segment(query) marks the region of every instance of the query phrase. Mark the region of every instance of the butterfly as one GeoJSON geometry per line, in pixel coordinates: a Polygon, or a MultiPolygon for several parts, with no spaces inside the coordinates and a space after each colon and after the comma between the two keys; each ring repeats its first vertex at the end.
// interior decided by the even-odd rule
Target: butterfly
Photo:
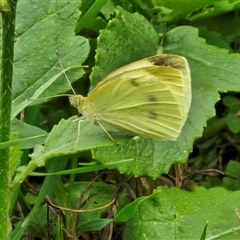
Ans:
{"type": "Polygon", "coordinates": [[[169,140],[173,141],[177,139],[186,121],[191,103],[191,80],[190,71],[187,60],[183,56],[162,54],[153,56],[131,63],[116,70],[109,74],[94,87],[87,97],[80,95],[71,95],[69,98],[70,102],[82,115],[80,120],[88,121],[94,124],[100,125],[107,134],[111,137],[107,130],[109,129],[114,131],[127,133],[133,136],[137,136],[148,139],[159,140],[169,140]]]}

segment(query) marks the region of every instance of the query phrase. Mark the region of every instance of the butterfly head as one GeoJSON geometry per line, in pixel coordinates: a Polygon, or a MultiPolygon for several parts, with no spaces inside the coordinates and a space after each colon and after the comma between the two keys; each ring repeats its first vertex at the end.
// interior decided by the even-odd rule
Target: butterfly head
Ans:
{"type": "Polygon", "coordinates": [[[87,98],[84,97],[80,95],[71,95],[70,97],[69,95],[69,100],[71,105],[76,108],[77,108],[78,112],[82,114],[84,116],[82,117],[87,117],[87,98]]]}

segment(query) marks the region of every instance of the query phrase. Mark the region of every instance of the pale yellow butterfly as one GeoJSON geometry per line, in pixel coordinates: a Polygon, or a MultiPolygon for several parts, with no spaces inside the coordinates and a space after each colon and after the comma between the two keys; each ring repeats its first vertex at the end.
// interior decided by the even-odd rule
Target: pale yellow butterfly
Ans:
{"type": "Polygon", "coordinates": [[[182,56],[162,54],[150,57],[131,63],[112,72],[96,85],[94,89],[85,97],[78,95],[73,95],[69,97],[71,104],[76,107],[83,117],[79,119],[88,121],[94,124],[99,124],[107,134],[111,137],[105,129],[109,129],[130,134],[148,139],[161,140],[171,140],[173,141],[177,139],[186,121],[191,102],[191,80],[190,71],[187,60],[182,56]]]}

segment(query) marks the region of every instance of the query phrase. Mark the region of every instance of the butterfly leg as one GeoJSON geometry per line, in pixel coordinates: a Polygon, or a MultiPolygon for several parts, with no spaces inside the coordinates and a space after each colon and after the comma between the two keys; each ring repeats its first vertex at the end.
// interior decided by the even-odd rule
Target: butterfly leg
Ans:
{"type": "Polygon", "coordinates": [[[97,122],[97,123],[104,131],[115,144],[118,145],[117,143],[107,131],[100,122],[97,122]]]}
{"type": "Polygon", "coordinates": [[[77,132],[77,138],[75,142],[74,147],[73,146],[72,150],[75,149],[75,148],[77,145],[80,138],[80,125],[81,121],[84,121],[80,118],[74,120],[71,122],[75,122],[78,121],[77,132]]]}
{"type": "Polygon", "coordinates": [[[75,147],[76,147],[78,142],[80,138],[80,128],[81,120],[79,120],[78,123],[77,136],[77,138],[74,146],[73,149],[75,149],[75,147]]]}

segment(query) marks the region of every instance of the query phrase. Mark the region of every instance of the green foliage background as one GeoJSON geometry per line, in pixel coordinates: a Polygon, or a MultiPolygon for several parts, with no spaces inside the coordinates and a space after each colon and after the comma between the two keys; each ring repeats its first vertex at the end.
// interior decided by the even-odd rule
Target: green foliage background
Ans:
{"type": "MultiPolygon", "coordinates": [[[[122,1],[118,0],[106,1],[82,1],[79,7],[79,1],[20,1],[17,5],[13,85],[12,118],[12,140],[20,139],[20,144],[12,143],[10,170],[12,177],[10,187],[10,215],[14,215],[14,206],[20,192],[26,203],[34,206],[21,222],[12,223],[16,226],[9,239],[20,239],[26,232],[37,237],[43,233],[29,227],[32,221],[42,226],[46,223],[45,207],[40,207],[45,195],[50,195],[58,205],[76,209],[76,201],[93,177],[79,180],[78,174],[83,174],[85,168],[78,166],[78,158],[82,161],[90,158],[96,160],[98,168],[114,168],[125,176],[131,174],[135,177],[146,176],[151,179],[156,179],[162,174],[167,174],[173,165],[181,168],[188,159],[193,173],[214,168],[226,172],[227,176],[223,179],[217,175],[214,183],[210,176],[205,178],[196,174],[192,179],[191,193],[176,188],[154,187],[154,193],[136,200],[130,204],[131,196],[126,191],[122,196],[118,215],[109,220],[101,217],[108,209],[100,210],[96,214],[84,213],[77,223],[75,229],[77,234],[87,231],[98,231],[111,222],[127,222],[122,235],[124,239],[200,239],[202,235],[207,239],[238,239],[236,232],[240,229],[236,211],[239,207],[239,156],[229,157],[220,168],[218,163],[221,144],[231,144],[239,151],[239,97],[237,93],[240,88],[239,21],[238,10],[240,6],[240,1],[133,1],[122,1]],[[58,73],[62,71],[55,53],[56,49],[60,54],[60,58],[65,68],[69,68],[68,76],[76,92],[84,95],[110,72],[122,66],[137,60],[157,54],[176,54],[186,57],[190,66],[192,81],[192,102],[187,121],[177,141],[166,141],[160,142],[143,139],[130,139],[127,135],[120,133],[110,133],[119,145],[114,144],[99,126],[93,126],[89,123],[81,123],[81,136],[75,148],[74,146],[78,135],[76,117],[70,117],[78,113],[69,107],[66,99],[52,100],[48,103],[40,97],[49,97],[68,92],[72,94],[65,77],[58,73]],[[66,187],[56,176],[47,176],[39,189],[38,197],[34,198],[20,189],[23,181],[39,167],[44,167],[48,173],[65,170],[68,158],[72,175],[66,187]],[[221,99],[224,106],[223,114],[215,104],[221,99]],[[226,143],[227,137],[220,134],[227,131],[230,140],[226,143]],[[88,65],[88,68],[80,68],[79,65],[88,65]],[[198,155],[193,153],[198,147],[198,155]],[[235,190],[232,194],[229,190],[235,190]]],[[[91,191],[98,194],[82,208],[86,210],[95,208],[94,202],[99,202],[102,207],[112,200],[113,189],[109,190],[108,185],[103,182],[93,184],[91,191]],[[105,192],[104,197],[98,193],[105,192]]],[[[73,220],[70,212],[62,211],[66,219],[64,229],[69,230],[73,220]]],[[[63,239],[62,231],[54,228],[50,231],[58,239],[63,239]]],[[[92,192],[87,192],[88,197],[92,197],[92,192]]],[[[85,172],[97,170],[89,168],[85,172]]],[[[182,183],[186,176],[181,176],[182,183]]]]}

